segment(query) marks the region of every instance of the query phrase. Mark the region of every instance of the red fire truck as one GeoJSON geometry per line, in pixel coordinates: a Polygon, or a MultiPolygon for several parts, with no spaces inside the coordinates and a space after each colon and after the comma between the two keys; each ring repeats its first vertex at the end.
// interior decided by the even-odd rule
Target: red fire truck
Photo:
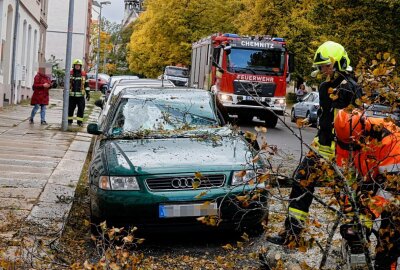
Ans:
{"type": "Polygon", "coordinates": [[[236,115],[242,123],[249,122],[256,116],[265,121],[268,127],[275,127],[278,120],[277,115],[284,115],[286,104],[285,100],[287,79],[289,74],[293,69],[293,58],[286,47],[285,41],[281,38],[240,36],[235,34],[215,34],[192,44],[191,72],[189,86],[210,90],[215,93],[230,115],[236,115]],[[264,106],[272,110],[275,114],[264,108],[264,106]]]}

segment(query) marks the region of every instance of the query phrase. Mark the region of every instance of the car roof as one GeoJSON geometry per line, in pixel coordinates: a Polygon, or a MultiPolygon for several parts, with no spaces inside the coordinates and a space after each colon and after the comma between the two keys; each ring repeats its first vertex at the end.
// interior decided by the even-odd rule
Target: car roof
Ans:
{"type": "Polygon", "coordinates": [[[181,69],[188,70],[188,68],[186,67],[170,66],[166,66],[166,68],[170,68],[181,69]]]}
{"type": "Polygon", "coordinates": [[[164,98],[171,99],[172,97],[180,100],[185,99],[191,100],[199,98],[206,98],[210,97],[210,92],[206,90],[202,89],[192,88],[167,88],[163,87],[145,88],[138,88],[126,88],[122,90],[120,94],[121,98],[141,98],[146,99],[151,98],[160,99],[164,98]]]}
{"type": "Polygon", "coordinates": [[[118,85],[132,85],[147,86],[145,85],[151,86],[155,86],[155,87],[164,85],[165,86],[170,87],[174,87],[175,85],[169,80],[150,79],[145,79],[129,80],[125,80],[123,79],[118,82],[118,85]]]}

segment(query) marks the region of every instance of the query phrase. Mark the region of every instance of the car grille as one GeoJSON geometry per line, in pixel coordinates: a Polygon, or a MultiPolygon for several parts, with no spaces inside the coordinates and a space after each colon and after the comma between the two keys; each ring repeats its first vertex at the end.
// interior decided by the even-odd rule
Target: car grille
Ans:
{"type": "MultiPolygon", "coordinates": [[[[156,178],[146,179],[146,183],[149,189],[153,191],[177,190],[189,190],[193,189],[193,183],[195,180],[194,174],[189,176],[181,176],[160,178],[156,178]]],[[[211,188],[215,188],[223,186],[225,182],[225,175],[204,175],[200,182],[198,189],[211,188]]]]}
{"type": "Polygon", "coordinates": [[[256,82],[250,83],[251,82],[234,81],[234,88],[235,94],[240,95],[248,95],[249,93],[252,95],[256,95],[262,97],[273,97],[275,92],[276,87],[276,83],[260,83],[256,82]]]}

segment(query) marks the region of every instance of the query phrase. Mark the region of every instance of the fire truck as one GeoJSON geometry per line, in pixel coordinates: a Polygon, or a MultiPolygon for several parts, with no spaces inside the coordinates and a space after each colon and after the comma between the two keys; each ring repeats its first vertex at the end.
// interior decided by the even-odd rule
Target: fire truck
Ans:
{"type": "Polygon", "coordinates": [[[289,75],[293,70],[294,66],[293,56],[286,47],[286,43],[283,38],[272,38],[268,36],[258,36],[252,37],[233,34],[214,34],[192,44],[191,68],[189,86],[197,88],[201,88],[212,91],[226,109],[230,116],[236,115],[239,121],[243,123],[249,123],[255,116],[265,121],[267,127],[275,127],[278,120],[277,115],[283,115],[286,107],[286,86],[289,75]]]}

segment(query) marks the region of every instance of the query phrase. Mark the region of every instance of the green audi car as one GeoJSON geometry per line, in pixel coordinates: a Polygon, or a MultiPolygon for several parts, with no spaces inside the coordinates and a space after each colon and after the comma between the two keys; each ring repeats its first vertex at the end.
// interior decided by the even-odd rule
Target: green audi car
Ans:
{"type": "Polygon", "coordinates": [[[156,88],[139,89],[124,89],[117,97],[101,126],[93,123],[88,125],[88,132],[97,135],[89,171],[91,222],[97,224],[105,220],[109,226],[134,226],[145,229],[158,228],[177,230],[213,227],[238,230],[259,228],[266,215],[266,199],[264,184],[258,184],[257,180],[263,169],[262,159],[254,158],[256,151],[244,136],[227,126],[215,98],[209,91],[183,88],[156,88]]]}

